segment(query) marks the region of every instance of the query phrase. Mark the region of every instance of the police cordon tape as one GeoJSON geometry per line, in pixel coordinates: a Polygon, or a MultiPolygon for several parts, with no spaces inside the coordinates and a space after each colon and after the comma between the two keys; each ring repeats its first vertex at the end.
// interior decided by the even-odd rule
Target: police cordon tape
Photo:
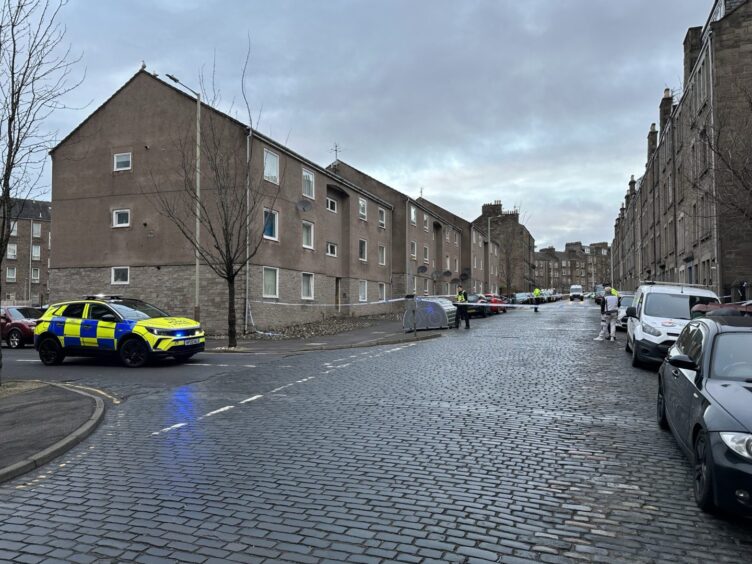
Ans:
{"type": "MultiPolygon", "coordinates": [[[[334,304],[306,303],[297,303],[279,302],[259,300],[252,300],[248,303],[264,305],[304,307],[322,307],[326,308],[333,307],[356,307],[380,305],[411,301],[413,298],[402,297],[370,302],[365,302],[334,304]]],[[[439,298],[448,300],[455,306],[461,305],[468,306],[475,308],[481,307],[492,308],[506,308],[525,309],[537,311],[541,304],[516,304],[500,303],[478,302],[458,302],[452,301],[457,295],[435,295],[431,296],[416,296],[414,301],[429,300],[439,298]]]]}

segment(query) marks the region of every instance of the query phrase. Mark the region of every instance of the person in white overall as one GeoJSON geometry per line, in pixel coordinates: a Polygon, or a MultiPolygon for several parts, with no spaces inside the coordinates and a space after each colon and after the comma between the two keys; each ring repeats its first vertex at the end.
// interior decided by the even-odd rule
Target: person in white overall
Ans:
{"type": "Polygon", "coordinates": [[[595,340],[602,341],[607,339],[612,342],[615,342],[616,319],[618,312],[618,305],[619,299],[617,294],[612,292],[611,287],[607,286],[604,290],[602,315],[601,318],[601,332],[595,340]]]}

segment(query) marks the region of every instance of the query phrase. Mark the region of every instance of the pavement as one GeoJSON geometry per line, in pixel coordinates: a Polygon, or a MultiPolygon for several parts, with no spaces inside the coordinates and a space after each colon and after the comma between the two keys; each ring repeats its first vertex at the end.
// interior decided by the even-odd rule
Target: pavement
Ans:
{"type": "MultiPolygon", "coordinates": [[[[102,420],[105,410],[105,403],[101,398],[74,386],[55,383],[49,383],[24,392],[4,396],[0,393],[0,428],[2,439],[0,451],[0,483],[28,472],[45,464],[76,446],[94,431],[102,420]]],[[[382,320],[372,325],[333,335],[300,339],[263,340],[239,340],[237,348],[228,350],[226,338],[207,338],[206,352],[229,352],[263,354],[294,354],[309,351],[346,349],[411,342],[441,337],[442,331],[420,331],[416,333],[405,333],[399,321],[382,320]]]]}

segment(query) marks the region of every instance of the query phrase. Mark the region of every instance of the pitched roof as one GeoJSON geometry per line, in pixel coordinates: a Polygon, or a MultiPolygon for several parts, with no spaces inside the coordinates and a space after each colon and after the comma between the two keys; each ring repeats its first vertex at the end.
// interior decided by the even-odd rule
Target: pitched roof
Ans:
{"type": "Polygon", "coordinates": [[[28,200],[13,198],[11,204],[11,217],[14,219],[21,219],[51,221],[51,202],[47,201],[28,200]]]}

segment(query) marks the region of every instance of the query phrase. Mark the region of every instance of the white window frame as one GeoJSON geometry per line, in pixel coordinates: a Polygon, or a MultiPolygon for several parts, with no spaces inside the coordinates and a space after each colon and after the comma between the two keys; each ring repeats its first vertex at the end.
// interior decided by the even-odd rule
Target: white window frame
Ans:
{"type": "Polygon", "coordinates": [[[367,262],[368,252],[368,244],[367,240],[363,239],[359,239],[358,244],[358,256],[360,261],[363,262],[367,262]],[[364,244],[362,248],[363,248],[363,256],[361,255],[361,243],[363,243],[364,244]]]}
{"type": "Polygon", "coordinates": [[[315,300],[315,286],[314,288],[315,278],[314,273],[302,272],[301,275],[301,300],[315,300]],[[303,282],[308,275],[310,278],[310,296],[306,296],[304,293],[304,284],[303,282]]]}
{"type": "Polygon", "coordinates": [[[279,298],[279,269],[275,267],[268,267],[264,266],[262,269],[262,298],[279,298]],[[266,294],[265,291],[266,290],[265,279],[266,271],[274,271],[275,275],[275,294],[266,294]]]}
{"type": "Polygon", "coordinates": [[[455,258],[454,261],[454,272],[459,272],[459,267],[458,269],[459,264],[458,263],[458,258],[455,258]]]}
{"type": "Polygon", "coordinates": [[[113,171],[117,172],[131,170],[132,168],[132,152],[125,152],[123,153],[117,153],[113,155],[113,171]],[[126,156],[127,154],[128,160],[128,166],[126,167],[122,166],[118,166],[118,157],[126,156]]]}
{"type": "Polygon", "coordinates": [[[429,291],[429,281],[426,277],[424,280],[424,295],[428,295],[429,291]]]}
{"type": "Polygon", "coordinates": [[[41,238],[42,224],[37,222],[32,222],[32,237],[35,238],[41,238]]]}
{"type": "Polygon", "coordinates": [[[410,223],[413,225],[417,225],[417,209],[416,207],[411,205],[410,208],[410,223]]]}
{"type": "Polygon", "coordinates": [[[430,263],[429,247],[424,245],[423,250],[423,262],[426,264],[430,263]]]}
{"type": "Polygon", "coordinates": [[[412,293],[415,295],[417,292],[417,276],[414,276],[413,279],[413,284],[412,293]]]}
{"type": "Polygon", "coordinates": [[[424,231],[428,232],[429,230],[429,219],[428,215],[424,213],[423,224],[424,231]]]}
{"type": "Polygon", "coordinates": [[[382,266],[386,265],[386,249],[385,245],[378,245],[379,259],[379,265],[383,265],[382,266]]]}
{"type": "Polygon", "coordinates": [[[116,267],[111,267],[111,285],[128,285],[130,281],[130,275],[129,266],[120,266],[116,267]],[[124,269],[126,273],[126,281],[116,281],[116,271],[121,271],[124,269]]]}
{"type": "Polygon", "coordinates": [[[302,170],[302,194],[303,196],[311,199],[315,199],[315,176],[314,172],[308,169],[304,168],[302,170]],[[311,182],[310,181],[311,193],[309,194],[306,193],[306,175],[310,176],[311,182]]]}
{"type": "Polygon", "coordinates": [[[379,281],[378,286],[378,293],[379,291],[378,297],[379,301],[386,301],[386,287],[385,283],[379,281]]]}
{"type": "Polygon", "coordinates": [[[459,245],[459,235],[457,231],[455,231],[454,234],[454,245],[457,246],[459,245]]]}
{"type": "Polygon", "coordinates": [[[130,222],[131,216],[130,209],[117,209],[112,211],[112,228],[118,228],[129,227],[131,224],[131,220],[130,222]],[[117,223],[117,214],[126,212],[128,217],[128,218],[126,223],[117,223]]]}
{"type": "Polygon", "coordinates": [[[358,215],[359,219],[367,221],[367,201],[363,198],[358,198],[358,215]]]}
{"type": "Polygon", "coordinates": [[[338,256],[338,247],[337,243],[331,242],[327,242],[326,253],[327,256],[336,257],[338,256]],[[333,252],[330,252],[331,249],[333,249],[333,252]]]}
{"type": "Polygon", "coordinates": [[[279,186],[279,155],[273,152],[268,149],[264,148],[263,158],[264,156],[263,167],[263,179],[279,186]],[[274,170],[274,175],[270,174],[273,165],[274,170]]]}
{"type": "Polygon", "coordinates": [[[17,270],[15,266],[13,267],[7,267],[6,270],[6,281],[9,282],[16,282],[17,276],[17,270]],[[11,277],[11,273],[12,271],[12,275],[11,277]]]}
{"type": "Polygon", "coordinates": [[[326,206],[327,210],[333,213],[338,213],[337,210],[337,200],[327,197],[326,200],[326,206]]]}
{"type": "Polygon", "coordinates": [[[367,291],[368,284],[367,280],[359,280],[359,302],[367,302],[368,296],[368,289],[367,291]]]}
{"type": "Polygon", "coordinates": [[[450,241],[450,230],[447,228],[445,228],[445,241],[448,242],[450,241]]]}
{"type": "Polygon", "coordinates": [[[17,259],[17,244],[15,243],[8,243],[6,253],[6,258],[12,260],[17,259]],[[11,254],[11,247],[13,252],[11,254]]]}
{"type": "Polygon", "coordinates": [[[417,242],[415,241],[410,241],[410,258],[413,260],[417,260],[417,242]]]}
{"type": "Polygon", "coordinates": [[[32,256],[32,260],[38,261],[41,260],[41,245],[37,244],[33,244],[32,247],[31,252],[32,256]]]}
{"type": "Polygon", "coordinates": [[[279,241],[279,212],[276,211],[269,208],[264,208],[262,218],[263,223],[262,227],[263,231],[263,238],[269,240],[275,241],[279,241]],[[266,222],[266,218],[264,217],[267,212],[271,213],[274,218],[275,233],[274,237],[266,235],[265,230],[266,222]]]}
{"type": "Polygon", "coordinates": [[[37,267],[35,267],[31,269],[31,279],[32,283],[39,283],[40,281],[40,275],[41,269],[37,267]]]}
{"type": "Polygon", "coordinates": [[[386,228],[386,210],[383,208],[379,207],[378,210],[378,227],[384,229],[386,228]]]}
{"type": "Polygon", "coordinates": [[[11,223],[10,236],[17,236],[17,221],[12,221],[11,223]]]}
{"type": "Polygon", "coordinates": [[[307,221],[303,220],[301,224],[302,228],[302,237],[301,241],[303,248],[314,250],[315,246],[315,227],[314,223],[307,221]],[[310,227],[310,245],[306,245],[305,241],[305,237],[306,227],[310,227]]]}

